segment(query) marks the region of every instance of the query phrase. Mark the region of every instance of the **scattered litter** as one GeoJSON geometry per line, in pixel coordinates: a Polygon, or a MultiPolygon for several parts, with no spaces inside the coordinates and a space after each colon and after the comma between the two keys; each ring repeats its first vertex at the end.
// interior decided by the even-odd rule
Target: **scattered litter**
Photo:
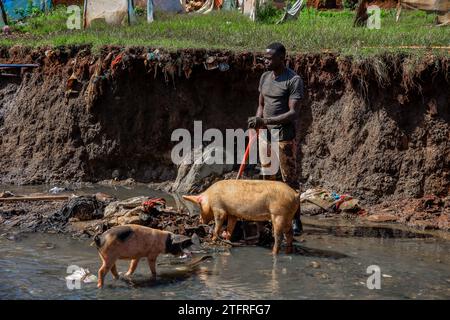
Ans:
{"type": "Polygon", "coordinates": [[[362,214],[364,211],[359,205],[359,201],[351,196],[352,195],[344,194],[340,195],[335,192],[332,192],[322,188],[316,188],[312,189],[309,189],[305,192],[301,194],[300,199],[302,203],[308,202],[328,212],[333,213],[339,213],[343,211],[350,212],[358,214],[362,214]]]}
{"type": "Polygon", "coordinates": [[[78,84],[78,80],[74,72],[68,80],[66,86],[66,94],[78,93],[79,92],[75,90],[76,85],[78,84]]]}
{"type": "Polygon", "coordinates": [[[382,277],[387,278],[392,278],[392,276],[387,274],[382,274],[382,277]]]}
{"type": "Polygon", "coordinates": [[[367,218],[369,221],[382,222],[390,220],[405,224],[412,227],[423,229],[433,229],[450,230],[450,197],[440,197],[433,195],[426,195],[421,198],[408,198],[395,201],[386,201],[380,204],[371,207],[367,218]]]}
{"type": "Polygon", "coordinates": [[[4,35],[11,35],[12,31],[11,33],[11,29],[8,25],[4,25],[6,26],[3,26],[2,30],[4,35]]]}
{"type": "Polygon", "coordinates": [[[66,188],[56,187],[54,187],[50,189],[49,192],[49,193],[54,194],[62,193],[63,192],[67,190],[66,188]]]}
{"type": "Polygon", "coordinates": [[[310,263],[310,266],[316,269],[320,268],[321,266],[319,262],[313,261],[310,263]]]}
{"type": "Polygon", "coordinates": [[[194,233],[191,238],[191,240],[193,244],[193,245],[200,246],[200,240],[197,234],[195,233],[194,233]]]}
{"type": "Polygon", "coordinates": [[[219,66],[219,70],[223,72],[227,71],[231,68],[230,67],[227,63],[220,63],[219,66]]]}
{"type": "Polygon", "coordinates": [[[52,223],[60,225],[64,225],[72,218],[76,219],[80,221],[86,221],[91,220],[98,219],[103,217],[103,203],[96,200],[95,196],[81,196],[70,199],[68,203],[59,211],[49,218],[52,223]]]}
{"type": "Polygon", "coordinates": [[[66,280],[75,281],[81,281],[84,283],[90,283],[97,282],[97,277],[93,274],[87,269],[79,268],[81,269],[77,270],[73,273],[65,278],[66,280]]]}
{"type": "Polygon", "coordinates": [[[166,206],[166,200],[163,198],[151,198],[142,203],[144,210],[144,212],[149,214],[152,213],[153,210],[158,210],[158,211],[166,206]]]}
{"type": "Polygon", "coordinates": [[[0,198],[6,198],[15,197],[15,193],[14,195],[13,193],[9,191],[5,191],[1,193],[0,194],[0,198]]]}
{"type": "Polygon", "coordinates": [[[207,58],[204,64],[206,70],[214,70],[218,68],[219,68],[219,63],[218,63],[216,58],[211,56],[207,58]]]}

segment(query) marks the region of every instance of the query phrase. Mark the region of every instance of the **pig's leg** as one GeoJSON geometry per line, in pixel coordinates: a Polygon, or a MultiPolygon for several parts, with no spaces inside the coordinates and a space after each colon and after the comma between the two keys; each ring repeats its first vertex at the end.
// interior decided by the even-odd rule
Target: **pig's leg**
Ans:
{"type": "Polygon", "coordinates": [[[139,259],[132,259],[130,263],[129,269],[128,270],[126,274],[124,275],[128,277],[132,275],[135,271],[138,265],[139,261],[139,259]]]}
{"type": "Polygon", "coordinates": [[[283,237],[284,225],[283,217],[279,216],[273,216],[272,214],[273,234],[275,242],[273,248],[273,252],[272,250],[273,255],[277,255],[279,252],[281,245],[283,237]]]}
{"type": "Polygon", "coordinates": [[[215,223],[215,227],[213,232],[213,236],[212,240],[215,241],[218,239],[219,235],[221,229],[223,224],[226,217],[226,212],[223,210],[219,209],[215,209],[214,212],[215,223]]]}
{"type": "Polygon", "coordinates": [[[148,256],[147,261],[148,259],[148,264],[152,274],[152,278],[155,279],[156,277],[156,256],[155,258],[152,254],[151,256],[148,256]]]}
{"type": "Polygon", "coordinates": [[[117,269],[116,264],[114,264],[111,269],[111,272],[113,276],[114,280],[115,280],[119,279],[119,275],[117,269]]]}
{"type": "Polygon", "coordinates": [[[291,223],[287,223],[286,227],[285,225],[285,230],[284,234],[286,239],[286,246],[287,244],[286,250],[286,254],[292,254],[293,252],[293,239],[294,235],[293,228],[291,223]]]}
{"type": "Polygon", "coordinates": [[[230,240],[234,230],[235,226],[237,222],[237,218],[234,216],[228,216],[227,225],[227,233],[226,240],[230,240]]]}

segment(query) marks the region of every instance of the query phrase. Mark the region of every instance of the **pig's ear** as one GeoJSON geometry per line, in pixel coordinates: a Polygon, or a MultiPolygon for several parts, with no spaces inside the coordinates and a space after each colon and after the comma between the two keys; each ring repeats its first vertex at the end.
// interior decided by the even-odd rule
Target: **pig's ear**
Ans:
{"type": "Polygon", "coordinates": [[[183,198],[184,199],[193,203],[199,204],[201,201],[201,197],[199,196],[188,196],[184,195],[183,198]]]}

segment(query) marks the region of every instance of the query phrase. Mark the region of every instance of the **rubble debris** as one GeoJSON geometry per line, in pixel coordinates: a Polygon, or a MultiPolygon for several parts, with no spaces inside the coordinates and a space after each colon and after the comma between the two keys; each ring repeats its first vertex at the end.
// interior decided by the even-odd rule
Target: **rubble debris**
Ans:
{"type": "Polygon", "coordinates": [[[0,193],[0,198],[8,198],[15,197],[15,193],[14,195],[13,193],[9,191],[5,191],[0,193]]]}
{"type": "Polygon", "coordinates": [[[68,190],[67,188],[58,187],[54,187],[50,189],[49,192],[51,194],[56,194],[61,193],[65,191],[69,191],[68,190]]]}
{"type": "Polygon", "coordinates": [[[334,192],[332,192],[323,188],[315,188],[313,189],[309,189],[300,195],[300,199],[301,203],[305,204],[306,203],[312,204],[328,212],[333,213],[339,213],[343,212],[349,214],[347,213],[363,214],[364,210],[360,207],[358,199],[354,199],[351,195],[345,194],[340,195],[334,192]]]}
{"type": "Polygon", "coordinates": [[[70,275],[65,278],[66,280],[73,281],[81,281],[84,283],[90,283],[97,282],[97,277],[89,271],[89,269],[80,268],[70,275]]]}
{"type": "Polygon", "coordinates": [[[388,220],[404,224],[421,229],[431,229],[450,230],[450,198],[449,196],[442,198],[435,195],[428,195],[421,198],[405,199],[394,201],[386,201],[380,204],[371,207],[367,219],[370,221],[384,222],[383,220],[390,219],[388,220]]]}
{"type": "Polygon", "coordinates": [[[0,196],[0,202],[10,202],[35,201],[63,201],[67,200],[72,196],[66,195],[56,195],[52,196],[44,195],[33,195],[31,196],[21,196],[7,197],[1,198],[0,196]]]}
{"type": "Polygon", "coordinates": [[[367,219],[368,221],[375,222],[386,222],[397,221],[398,219],[398,217],[394,215],[390,214],[373,214],[375,215],[368,216],[367,219]]]}
{"type": "Polygon", "coordinates": [[[56,214],[52,218],[56,220],[61,220],[66,222],[70,219],[75,219],[79,221],[95,220],[103,217],[103,213],[104,203],[97,200],[95,196],[81,196],[73,198],[56,214]]]}

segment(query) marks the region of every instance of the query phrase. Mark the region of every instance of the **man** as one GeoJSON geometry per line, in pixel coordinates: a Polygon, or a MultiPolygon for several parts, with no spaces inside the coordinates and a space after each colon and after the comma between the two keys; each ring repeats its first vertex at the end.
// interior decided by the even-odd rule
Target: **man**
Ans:
{"type": "MultiPolygon", "coordinates": [[[[283,180],[295,190],[299,189],[296,169],[295,122],[298,117],[298,113],[300,102],[303,97],[303,82],[300,76],[290,69],[285,66],[286,50],[282,44],[278,43],[273,43],[267,47],[265,55],[265,63],[268,71],[262,75],[259,86],[259,103],[256,116],[248,119],[249,128],[254,128],[254,129],[267,128],[268,133],[272,132],[277,133],[271,136],[272,142],[275,138],[279,143],[279,153],[275,156],[278,160],[283,180]]],[[[274,175],[269,175],[265,172],[268,167],[271,167],[271,163],[266,160],[269,155],[270,150],[269,137],[260,133],[259,140],[259,148],[261,163],[261,173],[264,179],[274,179],[274,175]]],[[[299,209],[293,222],[293,227],[294,235],[299,235],[302,228],[299,209]]]]}

